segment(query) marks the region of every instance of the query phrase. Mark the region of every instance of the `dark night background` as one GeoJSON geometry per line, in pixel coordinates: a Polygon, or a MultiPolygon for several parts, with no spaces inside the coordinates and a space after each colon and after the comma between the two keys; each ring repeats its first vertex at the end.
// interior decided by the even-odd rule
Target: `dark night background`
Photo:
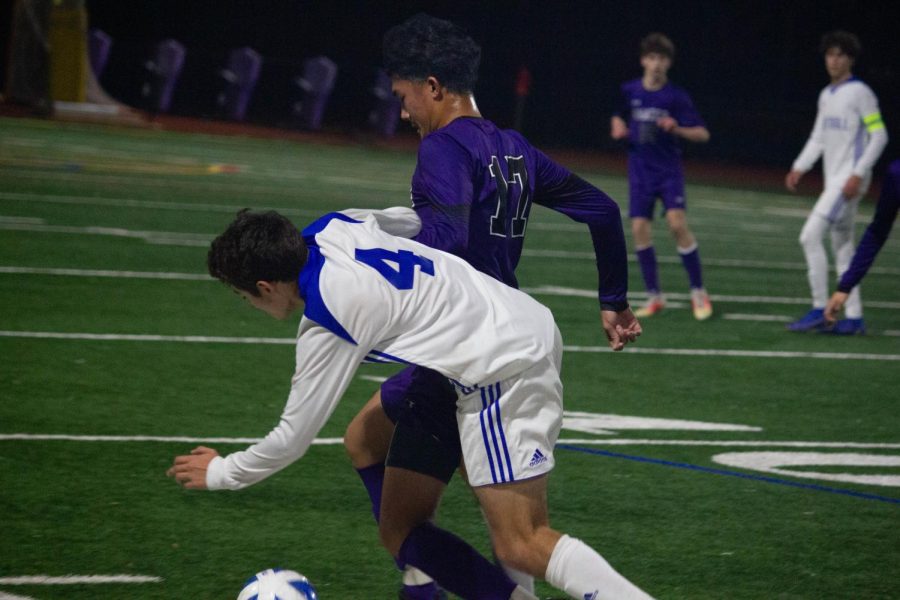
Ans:
{"type": "Polygon", "coordinates": [[[608,137],[608,118],[617,105],[619,83],[640,74],[637,52],[638,40],[649,31],[661,31],[671,36],[678,50],[669,78],[689,91],[713,134],[710,144],[686,148],[688,156],[751,164],[788,167],[808,135],[814,118],[816,97],[828,79],[817,47],[822,33],[838,27],[859,34],[865,49],[854,70],[877,94],[892,140],[879,165],[895,155],[900,138],[900,54],[895,3],[798,0],[789,2],[691,0],[607,2],[317,2],[292,0],[87,0],[90,24],[113,36],[111,59],[100,81],[111,95],[129,104],[138,104],[142,64],[157,41],[172,36],[188,48],[185,66],[174,99],[173,114],[209,116],[218,88],[217,73],[230,49],[248,45],[264,56],[263,70],[247,116],[250,122],[273,125],[284,124],[297,94],[292,84],[305,58],[325,54],[339,65],[338,81],[326,117],[326,128],[339,131],[361,129],[373,100],[370,91],[380,59],[380,39],[386,29],[421,10],[459,22],[482,46],[483,58],[476,98],[483,115],[506,127],[513,125],[514,77],[520,65],[526,64],[534,78],[523,125],[524,132],[538,145],[600,150],[616,149],[608,137]]]}

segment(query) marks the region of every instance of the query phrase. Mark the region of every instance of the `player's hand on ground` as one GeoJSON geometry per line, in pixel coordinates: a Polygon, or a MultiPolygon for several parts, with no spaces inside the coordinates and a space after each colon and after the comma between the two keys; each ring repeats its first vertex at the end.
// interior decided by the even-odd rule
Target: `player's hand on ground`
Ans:
{"type": "Polygon", "coordinates": [[[824,317],[828,323],[833,323],[837,318],[838,313],[841,311],[847,299],[848,295],[846,292],[835,291],[829,300],[824,311],[824,317]]]}
{"type": "Polygon", "coordinates": [[[617,312],[609,310],[601,310],[601,319],[609,345],[615,351],[620,351],[629,343],[635,342],[637,337],[641,335],[642,331],[641,325],[629,307],[624,310],[617,312]]]}
{"type": "Polygon", "coordinates": [[[843,198],[846,202],[854,199],[859,195],[862,179],[857,175],[851,175],[845,183],[842,189],[843,198]]]}
{"type": "Polygon", "coordinates": [[[804,173],[796,170],[792,170],[785,176],[785,185],[788,190],[792,192],[796,192],[798,184],[804,173]]]}
{"type": "Polygon", "coordinates": [[[657,122],[657,126],[664,131],[668,133],[672,133],[678,126],[677,120],[670,116],[666,116],[658,119],[657,122]]]}
{"type": "Polygon", "coordinates": [[[191,455],[182,455],[175,458],[172,466],[167,470],[166,475],[173,478],[186,489],[206,489],[206,475],[208,466],[212,459],[220,455],[216,450],[203,446],[199,446],[191,451],[191,455]]]}

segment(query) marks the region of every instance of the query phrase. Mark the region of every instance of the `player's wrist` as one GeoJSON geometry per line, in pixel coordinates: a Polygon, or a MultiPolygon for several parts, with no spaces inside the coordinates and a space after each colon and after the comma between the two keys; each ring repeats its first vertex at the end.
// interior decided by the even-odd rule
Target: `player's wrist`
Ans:
{"type": "Polygon", "coordinates": [[[601,310],[617,312],[621,312],[629,308],[629,303],[626,301],[619,302],[600,302],[601,310]]]}

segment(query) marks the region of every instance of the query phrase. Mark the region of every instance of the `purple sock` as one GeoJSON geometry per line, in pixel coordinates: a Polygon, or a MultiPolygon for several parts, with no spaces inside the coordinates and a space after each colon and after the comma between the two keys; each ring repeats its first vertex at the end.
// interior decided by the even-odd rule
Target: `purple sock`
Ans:
{"type": "Polygon", "coordinates": [[[702,278],[701,265],[698,248],[695,244],[693,248],[686,252],[679,248],[678,250],[682,260],[683,265],[688,275],[690,287],[694,289],[703,287],[702,278]]]}
{"type": "Polygon", "coordinates": [[[372,504],[372,511],[376,522],[380,522],[380,508],[382,492],[382,487],[385,475],[385,467],[383,463],[377,463],[364,468],[356,469],[365,486],[372,504]]]}
{"type": "Polygon", "coordinates": [[[446,590],[466,600],[508,600],[516,585],[500,567],[490,562],[464,541],[456,536],[429,523],[424,523],[413,529],[401,546],[398,559],[405,564],[409,564],[429,574],[446,590]]]}
{"type": "MultiPolygon", "coordinates": [[[[356,469],[366,488],[372,505],[372,512],[375,519],[376,523],[380,522],[380,508],[382,492],[382,488],[385,472],[385,467],[383,463],[377,463],[364,468],[356,469]]],[[[398,569],[403,570],[403,563],[395,559],[398,569]]]]}
{"type": "Polygon", "coordinates": [[[646,290],[650,294],[658,294],[660,289],[659,285],[657,269],[657,263],[654,246],[650,246],[636,251],[638,261],[645,285],[646,290]]]}

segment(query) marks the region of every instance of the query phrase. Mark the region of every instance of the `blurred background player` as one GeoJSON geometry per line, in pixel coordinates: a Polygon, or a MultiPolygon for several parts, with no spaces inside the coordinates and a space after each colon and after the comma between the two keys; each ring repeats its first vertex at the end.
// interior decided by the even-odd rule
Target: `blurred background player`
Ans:
{"type": "MultiPolygon", "coordinates": [[[[852,69],[861,51],[860,41],[854,34],[843,31],[834,31],[824,35],[820,47],[831,83],[821,91],[818,100],[818,110],[812,133],[785,179],[786,188],[795,192],[802,175],[811,169],[819,157],[823,156],[824,188],[801,231],[799,240],[806,258],[812,302],[812,309],[797,320],[788,324],[786,329],[797,332],[826,330],[824,311],[828,297],[828,260],[823,241],[826,232],[830,233],[838,278],[846,271],[853,255],[853,225],[859,201],[867,190],[871,179],[871,170],[887,143],[888,137],[875,94],[866,84],[853,76],[852,69]]],[[[830,329],[831,333],[848,335],[864,333],[863,311],[859,288],[855,286],[849,293],[846,302],[845,319],[839,321],[830,329]]]]}
{"type": "Polygon", "coordinates": [[[712,314],[710,299],[703,285],[701,265],[697,242],[687,224],[684,175],[681,159],[680,139],[701,143],[708,142],[710,135],[686,91],[668,81],[667,73],[674,59],[675,47],[668,37],[660,33],[651,33],[640,41],[640,62],[644,72],[641,78],[624,83],[621,88],[623,99],[622,111],[611,118],[611,137],[616,140],[628,139],[629,145],[628,173],[630,194],[629,214],[636,253],[648,296],[646,304],[634,312],[639,317],[653,316],[664,308],[665,302],[660,286],[651,225],[656,199],[662,199],[666,219],[689,280],[693,313],[697,320],[707,320],[712,314]]]}
{"type": "MultiPolygon", "coordinates": [[[[389,30],[384,37],[384,66],[392,77],[394,92],[401,102],[401,116],[416,129],[421,138],[411,192],[413,206],[421,221],[421,230],[413,239],[463,258],[480,271],[516,288],[515,270],[520,258],[532,203],[541,204],[586,225],[592,237],[596,254],[601,322],[611,346],[618,351],[624,344],[618,331],[638,325],[627,303],[627,253],[618,205],[604,193],[549,159],[515,131],[501,130],[479,113],[473,94],[481,56],[479,46],[463,30],[451,22],[420,14],[389,30]]],[[[349,425],[344,438],[347,451],[369,494],[384,546],[395,549],[416,525],[432,516],[447,484],[461,461],[456,421],[456,394],[442,375],[425,368],[409,367],[387,380],[349,425]]],[[[402,598],[430,598],[440,593],[420,575],[406,572],[402,598]]],[[[532,576],[507,568],[509,575],[525,589],[532,589],[532,576]]],[[[516,554],[517,549],[504,548],[499,553],[516,554]]]]}
{"type": "Polygon", "coordinates": [[[828,323],[834,322],[847,300],[852,289],[856,287],[865,275],[889,236],[900,205],[900,160],[896,160],[889,165],[883,184],[873,219],[867,228],[856,250],[851,263],[842,276],[836,290],[828,301],[825,311],[825,318],[828,323]]]}

